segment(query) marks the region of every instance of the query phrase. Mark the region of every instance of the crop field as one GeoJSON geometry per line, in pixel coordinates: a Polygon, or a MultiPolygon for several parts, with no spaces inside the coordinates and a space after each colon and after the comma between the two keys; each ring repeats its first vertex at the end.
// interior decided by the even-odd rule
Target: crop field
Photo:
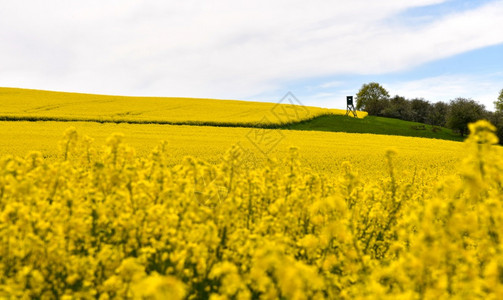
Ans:
{"type": "Polygon", "coordinates": [[[491,124],[483,120],[470,125],[471,135],[463,142],[411,137],[319,131],[282,130],[277,128],[199,126],[189,122],[254,122],[259,125],[262,116],[271,112],[272,104],[228,105],[215,100],[214,115],[201,110],[191,113],[192,106],[156,111],[139,116],[120,116],[124,119],[177,121],[179,125],[131,123],[95,122],[93,118],[115,118],[114,111],[148,111],[156,100],[133,104],[134,99],[110,97],[109,108],[85,110],[94,95],[79,104],[60,105],[75,100],[50,98],[27,100],[26,105],[13,100],[1,110],[1,115],[13,117],[0,123],[0,298],[75,299],[428,299],[436,298],[503,299],[503,154],[491,124]],[[22,121],[22,116],[40,117],[63,117],[66,121],[22,121]],[[60,106],[35,113],[26,108],[50,104],[60,106]],[[231,113],[247,113],[232,120],[231,113]],[[119,105],[121,101],[133,101],[123,106],[119,105]]]}
{"type": "MultiPolygon", "coordinates": [[[[175,124],[229,125],[263,125],[286,124],[303,120],[326,114],[345,114],[344,110],[292,105],[299,104],[293,96],[288,96],[280,103],[268,103],[227,100],[184,98],[134,97],[94,95],[9,88],[0,88],[0,119],[7,120],[30,120],[77,121],[82,120],[106,122],[152,123],[175,124]]],[[[360,112],[360,116],[364,117],[366,113],[360,112]]]]}
{"type": "Polygon", "coordinates": [[[169,165],[181,164],[187,155],[215,164],[221,161],[226,151],[238,144],[246,155],[242,163],[249,167],[261,167],[269,159],[280,159],[288,155],[289,147],[298,147],[299,158],[304,166],[308,166],[317,172],[332,176],[340,172],[340,165],[345,161],[351,161],[355,170],[363,176],[370,176],[387,166],[383,158],[388,149],[395,148],[400,154],[397,162],[402,170],[424,169],[430,172],[445,174],[450,173],[463,158],[463,143],[440,140],[395,136],[330,132],[284,130],[253,128],[200,126],[143,124],[103,124],[91,122],[0,122],[0,126],[5,129],[0,132],[0,155],[12,154],[26,155],[33,149],[40,151],[41,155],[51,162],[62,156],[56,141],[60,140],[64,131],[71,126],[78,128],[79,133],[93,138],[96,146],[102,145],[111,134],[118,132],[124,133],[123,141],[134,148],[138,156],[145,157],[163,140],[167,142],[166,150],[169,154],[169,165]]]}

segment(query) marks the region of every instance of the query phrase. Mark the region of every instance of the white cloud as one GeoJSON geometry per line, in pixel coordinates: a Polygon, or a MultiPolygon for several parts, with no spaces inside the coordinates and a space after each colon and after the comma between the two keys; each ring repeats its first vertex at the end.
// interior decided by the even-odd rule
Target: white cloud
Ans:
{"type": "Polygon", "coordinates": [[[343,81],[335,80],[337,81],[333,81],[325,82],[319,85],[319,87],[324,89],[327,88],[339,87],[344,85],[344,83],[343,81]]]}
{"type": "Polygon", "coordinates": [[[0,0],[0,85],[60,90],[123,94],[233,98],[244,98],[281,88],[287,81],[345,73],[377,74],[406,69],[419,64],[474,49],[503,42],[503,36],[500,31],[503,26],[503,1],[496,1],[471,11],[446,16],[421,27],[398,26],[390,20],[399,13],[409,8],[441,3],[446,0],[380,1],[353,0],[273,1],[268,0],[248,1],[225,0],[217,1],[146,1],[122,0],[106,1],[24,0],[14,1],[0,0]]]}
{"type": "Polygon", "coordinates": [[[468,74],[460,75],[447,75],[439,76],[417,80],[387,84],[383,83],[383,86],[393,95],[397,94],[409,98],[422,98],[434,102],[440,101],[447,102],[459,97],[466,98],[470,98],[485,105],[487,110],[494,110],[493,102],[497,100],[503,79],[503,72],[491,74],[481,75],[472,75],[468,74]]]}

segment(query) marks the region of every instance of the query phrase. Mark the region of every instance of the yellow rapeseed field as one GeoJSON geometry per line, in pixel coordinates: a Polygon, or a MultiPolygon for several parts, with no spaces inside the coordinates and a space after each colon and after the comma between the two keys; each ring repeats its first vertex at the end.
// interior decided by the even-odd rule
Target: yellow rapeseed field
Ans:
{"type": "MultiPolygon", "coordinates": [[[[66,129],[56,157],[45,159],[40,152],[31,152],[23,157],[8,155],[0,159],[0,298],[81,299],[365,299],[501,299],[503,295],[503,157],[491,124],[481,121],[470,125],[471,134],[465,143],[352,134],[284,132],[286,141],[295,146],[285,151],[279,143],[263,160],[254,163],[245,140],[233,139],[234,145],[217,161],[208,164],[199,158],[173,159],[172,144],[199,138],[211,132],[211,128],[193,128],[177,127],[174,141],[159,144],[150,154],[138,154],[123,141],[128,138],[121,134],[111,134],[102,146],[73,128],[66,129]],[[370,168],[370,177],[357,174],[366,167],[370,168]],[[382,145],[393,145],[392,149],[384,150],[382,145]],[[324,168],[340,171],[324,172],[324,168]]],[[[232,128],[238,131],[220,131],[229,138],[248,135],[247,128],[232,128]]],[[[90,126],[81,130],[93,133],[90,126]]],[[[266,156],[257,146],[258,154],[266,156]]],[[[265,136],[255,132],[254,137],[265,136]]]]}
{"type": "Polygon", "coordinates": [[[42,155],[50,160],[54,160],[59,153],[56,141],[60,139],[61,133],[70,126],[77,128],[80,133],[92,137],[97,145],[104,143],[107,137],[116,132],[124,133],[124,142],[135,148],[137,156],[146,157],[161,140],[167,141],[168,160],[171,165],[182,163],[184,156],[191,156],[215,164],[220,162],[226,151],[237,143],[246,153],[243,163],[250,167],[262,167],[267,159],[280,159],[287,156],[289,147],[293,146],[298,148],[301,163],[319,173],[334,177],[340,172],[340,164],[345,161],[352,161],[353,169],[365,177],[372,177],[374,173],[386,168],[386,163],[383,159],[387,149],[393,147],[401,154],[396,162],[401,170],[409,170],[410,176],[422,170],[435,176],[450,173],[462,160],[464,149],[462,143],[450,141],[420,138],[367,134],[356,134],[329,132],[283,130],[273,129],[217,127],[207,126],[180,126],[149,124],[102,124],[90,122],[0,122],[0,155],[10,154],[24,156],[32,150],[40,151],[42,155]]]}
{"type": "MultiPolygon", "coordinates": [[[[112,96],[57,92],[10,88],[0,88],[0,119],[11,118],[19,118],[41,120],[84,120],[107,121],[150,122],[181,123],[188,124],[217,124],[247,125],[261,124],[266,125],[288,123],[308,119],[325,114],[345,114],[343,110],[294,105],[299,103],[293,96],[289,96],[284,99],[272,99],[273,103],[227,100],[184,98],[138,97],[112,96]]],[[[367,115],[363,112],[358,112],[360,118],[367,115]]]]}
{"type": "Polygon", "coordinates": [[[387,299],[503,299],[503,152],[494,133],[494,127],[484,120],[470,125],[471,134],[464,143],[410,137],[237,127],[197,126],[193,124],[251,126],[279,124],[304,120],[321,114],[345,112],[308,107],[200,99],[116,97],[0,88],[0,172],[0,299],[387,299]]]}

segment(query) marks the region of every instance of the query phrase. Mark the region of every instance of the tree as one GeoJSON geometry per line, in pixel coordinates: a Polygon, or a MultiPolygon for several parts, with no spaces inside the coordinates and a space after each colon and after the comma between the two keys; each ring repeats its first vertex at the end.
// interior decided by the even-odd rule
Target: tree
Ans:
{"type": "Polygon", "coordinates": [[[475,101],[471,99],[459,98],[451,101],[450,104],[450,109],[449,113],[447,117],[447,126],[452,129],[457,131],[463,136],[468,133],[468,124],[476,121],[482,119],[486,115],[486,111],[484,105],[480,104],[475,101]]]}
{"type": "Polygon", "coordinates": [[[383,115],[386,117],[397,118],[397,119],[408,120],[410,119],[411,113],[410,101],[409,101],[403,97],[398,95],[397,95],[390,99],[389,99],[388,103],[384,110],[383,111],[383,115]]]}
{"type": "Polygon", "coordinates": [[[450,108],[448,104],[443,102],[437,102],[433,104],[432,103],[431,109],[428,115],[427,119],[427,123],[431,125],[440,126],[444,127],[446,124],[446,119],[450,108]]]}
{"type": "Polygon", "coordinates": [[[412,120],[413,121],[415,122],[426,123],[427,117],[431,109],[431,104],[427,101],[423,99],[413,99],[412,101],[411,99],[412,120]]]}
{"type": "Polygon", "coordinates": [[[357,102],[356,108],[362,110],[367,111],[369,115],[381,115],[383,110],[386,106],[389,96],[389,92],[376,82],[372,82],[367,84],[363,84],[356,96],[357,102]]]}
{"type": "Polygon", "coordinates": [[[497,111],[495,112],[490,112],[488,118],[488,119],[496,128],[496,135],[497,135],[499,139],[499,143],[503,145],[503,111],[497,111]]]}
{"type": "Polygon", "coordinates": [[[503,88],[500,92],[499,96],[497,101],[494,102],[495,108],[497,112],[503,112],[503,88]]]}

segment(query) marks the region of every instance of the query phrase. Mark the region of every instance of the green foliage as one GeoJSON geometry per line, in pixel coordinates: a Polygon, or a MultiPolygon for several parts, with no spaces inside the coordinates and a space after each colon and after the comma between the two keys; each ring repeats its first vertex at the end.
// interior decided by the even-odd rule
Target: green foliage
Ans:
{"type": "Polygon", "coordinates": [[[445,127],[446,125],[446,116],[448,115],[449,111],[450,108],[448,104],[443,102],[437,102],[433,104],[432,103],[430,113],[428,114],[427,121],[428,124],[440,126],[445,127]]]}
{"type": "Polygon", "coordinates": [[[496,111],[501,112],[503,112],[503,88],[500,92],[497,102],[496,100],[494,103],[496,111]]]}
{"type": "Polygon", "coordinates": [[[357,119],[344,116],[332,115],[327,115],[315,118],[309,121],[302,122],[286,126],[284,128],[295,130],[331,131],[334,132],[365,133],[406,136],[432,138],[448,140],[461,141],[461,137],[453,134],[451,130],[440,127],[426,126],[420,123],[405,121],[397,119],[374,116],[368,116],[363,119],[357,119]],[[414,130],[422,126],[425,130],[414,130]]]}
{"type": "Polygon", "coordinates": [[[496,128],[496,132],[495,132],[498,138],[499,138],[500,144],[503,144],[503,110],[501,110],[493,113],[489,113],[488,115],[488,119],[496,128]]]}
{"type": "Polygon", "coordinates": [[[398,95],[397,95],[390,99],[389,99],[387,107],[384,109],[383,114],[384,116],[392,118],[408,120],[410,119],[412,114],[411,105],[410,101],[403,97],[398,95]]]}
{"type": "Polygon", "coordinates": [[[468,133],[468,124],[484,118],[485,112],[484,106],[471,99],[458,98],[450,102],[450,111],[447,117],[447,126],[452,129],[457,131],[463,136],[468,133]]]}
{"type": "Polygon", "coordinates": [[[363,85],[357,94],[357,104],[356,108],[359,110],[361,109],[367,111],[371,115],[379,115],[386,106],[386,102],[388,101],[389,95],[388,91],[376,82],[372,82],[363,85]]]}
{"type": "Polygon", "coordinates": [[[423,123],[426,123],[429,114],[431,109],[431,104],[427,101],[423,99],[412,99],[411,102],[412,117],[411,121],[423,123]]]}

